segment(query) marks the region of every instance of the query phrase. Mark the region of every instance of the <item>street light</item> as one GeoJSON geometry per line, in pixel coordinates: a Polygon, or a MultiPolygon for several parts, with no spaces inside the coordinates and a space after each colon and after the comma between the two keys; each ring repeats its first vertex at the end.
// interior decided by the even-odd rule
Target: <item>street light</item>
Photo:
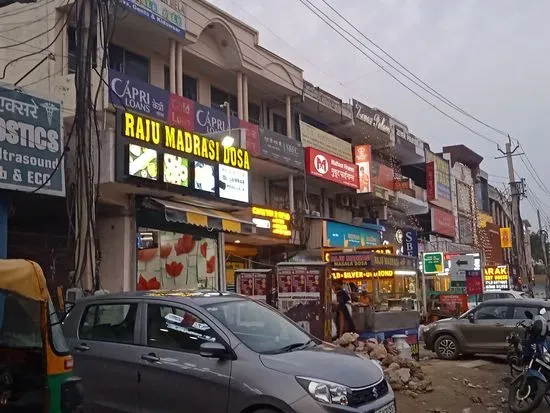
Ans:
{"type": "Polygon", "coordinates": [[[222,140],[222,143],[221,143],[223,147],[232,147],[234,144],[235,139],[230,135],[226,135],[222,140]]]}
{"type": "Polygon", "coordinates": [[[232,147],[234,144],[235,140],[231,135],[231,116],[230,103],[229,101],[225,101],[221,106],[220,104],[221,107],[226,109],[227,122],[228,126],[228,135],[225,136],[222,140],[222,146],[227,147],[232,147]]]}

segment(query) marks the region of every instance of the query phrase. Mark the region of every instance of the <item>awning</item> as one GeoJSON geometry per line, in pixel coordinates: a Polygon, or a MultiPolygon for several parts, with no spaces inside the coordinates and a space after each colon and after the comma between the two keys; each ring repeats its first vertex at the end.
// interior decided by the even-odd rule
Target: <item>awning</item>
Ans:
{"type": "Polygon", "coordinates": [[[191,204],[171,201],[154,198],[147,199],[163,207],[164,207],[165,217],[167,221],[172,222],[182,223],[204,227],[228,232],[243,233],[252,233],[255,225],[252,222],[241,219],[229,213],[212,209],[200,208],[191,204]]]}

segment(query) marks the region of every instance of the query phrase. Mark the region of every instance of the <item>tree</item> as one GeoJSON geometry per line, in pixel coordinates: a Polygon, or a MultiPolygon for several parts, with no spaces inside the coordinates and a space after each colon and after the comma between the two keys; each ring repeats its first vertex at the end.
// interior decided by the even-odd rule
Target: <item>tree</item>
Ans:
{"type": "MultiPolygon", "coordinates": [[[[540,235],[537,233],[532,233],[531,235],[530,233],[531,250],[532,256],[534,261],[539,261],[539,260],[544,262],[544,257],[540,235]]],[[[546,243],[546,252],[550,251],[550,244],[547,240],[546,243]]]]}

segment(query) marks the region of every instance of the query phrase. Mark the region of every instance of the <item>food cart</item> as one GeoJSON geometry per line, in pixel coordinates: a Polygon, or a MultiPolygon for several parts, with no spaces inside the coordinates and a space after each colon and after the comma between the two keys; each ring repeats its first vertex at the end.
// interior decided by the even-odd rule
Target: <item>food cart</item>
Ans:
{"type": "Polygon", "coordinates": [[[420,317],[419,309],[420,305],[417,295],[418,285],[417,261],[415,257],[384,254],[373,252],[342,252],[329,255],[330,273],[332,284],[337,280],[341,280],[344,288],[350,294],[352,301],[352,318],[358,334],[363,338],[375,337],[381,340],[391,341],[394,335],[406,334],[408,342],[412,349],[413,355],[418,356],[418,332],[420,317]]]}

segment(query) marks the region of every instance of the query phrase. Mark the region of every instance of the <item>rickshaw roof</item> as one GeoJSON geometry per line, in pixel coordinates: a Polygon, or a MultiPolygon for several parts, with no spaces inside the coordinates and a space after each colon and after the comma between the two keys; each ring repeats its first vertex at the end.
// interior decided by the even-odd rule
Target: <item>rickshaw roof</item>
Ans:
{"type": "Polygon", "coordinates": [[[0,259],[0,289],[13,292],[31,300],[47,302],[49,295],[45,278],[41,267],[33,261],[20,259],[0,259]]]}

